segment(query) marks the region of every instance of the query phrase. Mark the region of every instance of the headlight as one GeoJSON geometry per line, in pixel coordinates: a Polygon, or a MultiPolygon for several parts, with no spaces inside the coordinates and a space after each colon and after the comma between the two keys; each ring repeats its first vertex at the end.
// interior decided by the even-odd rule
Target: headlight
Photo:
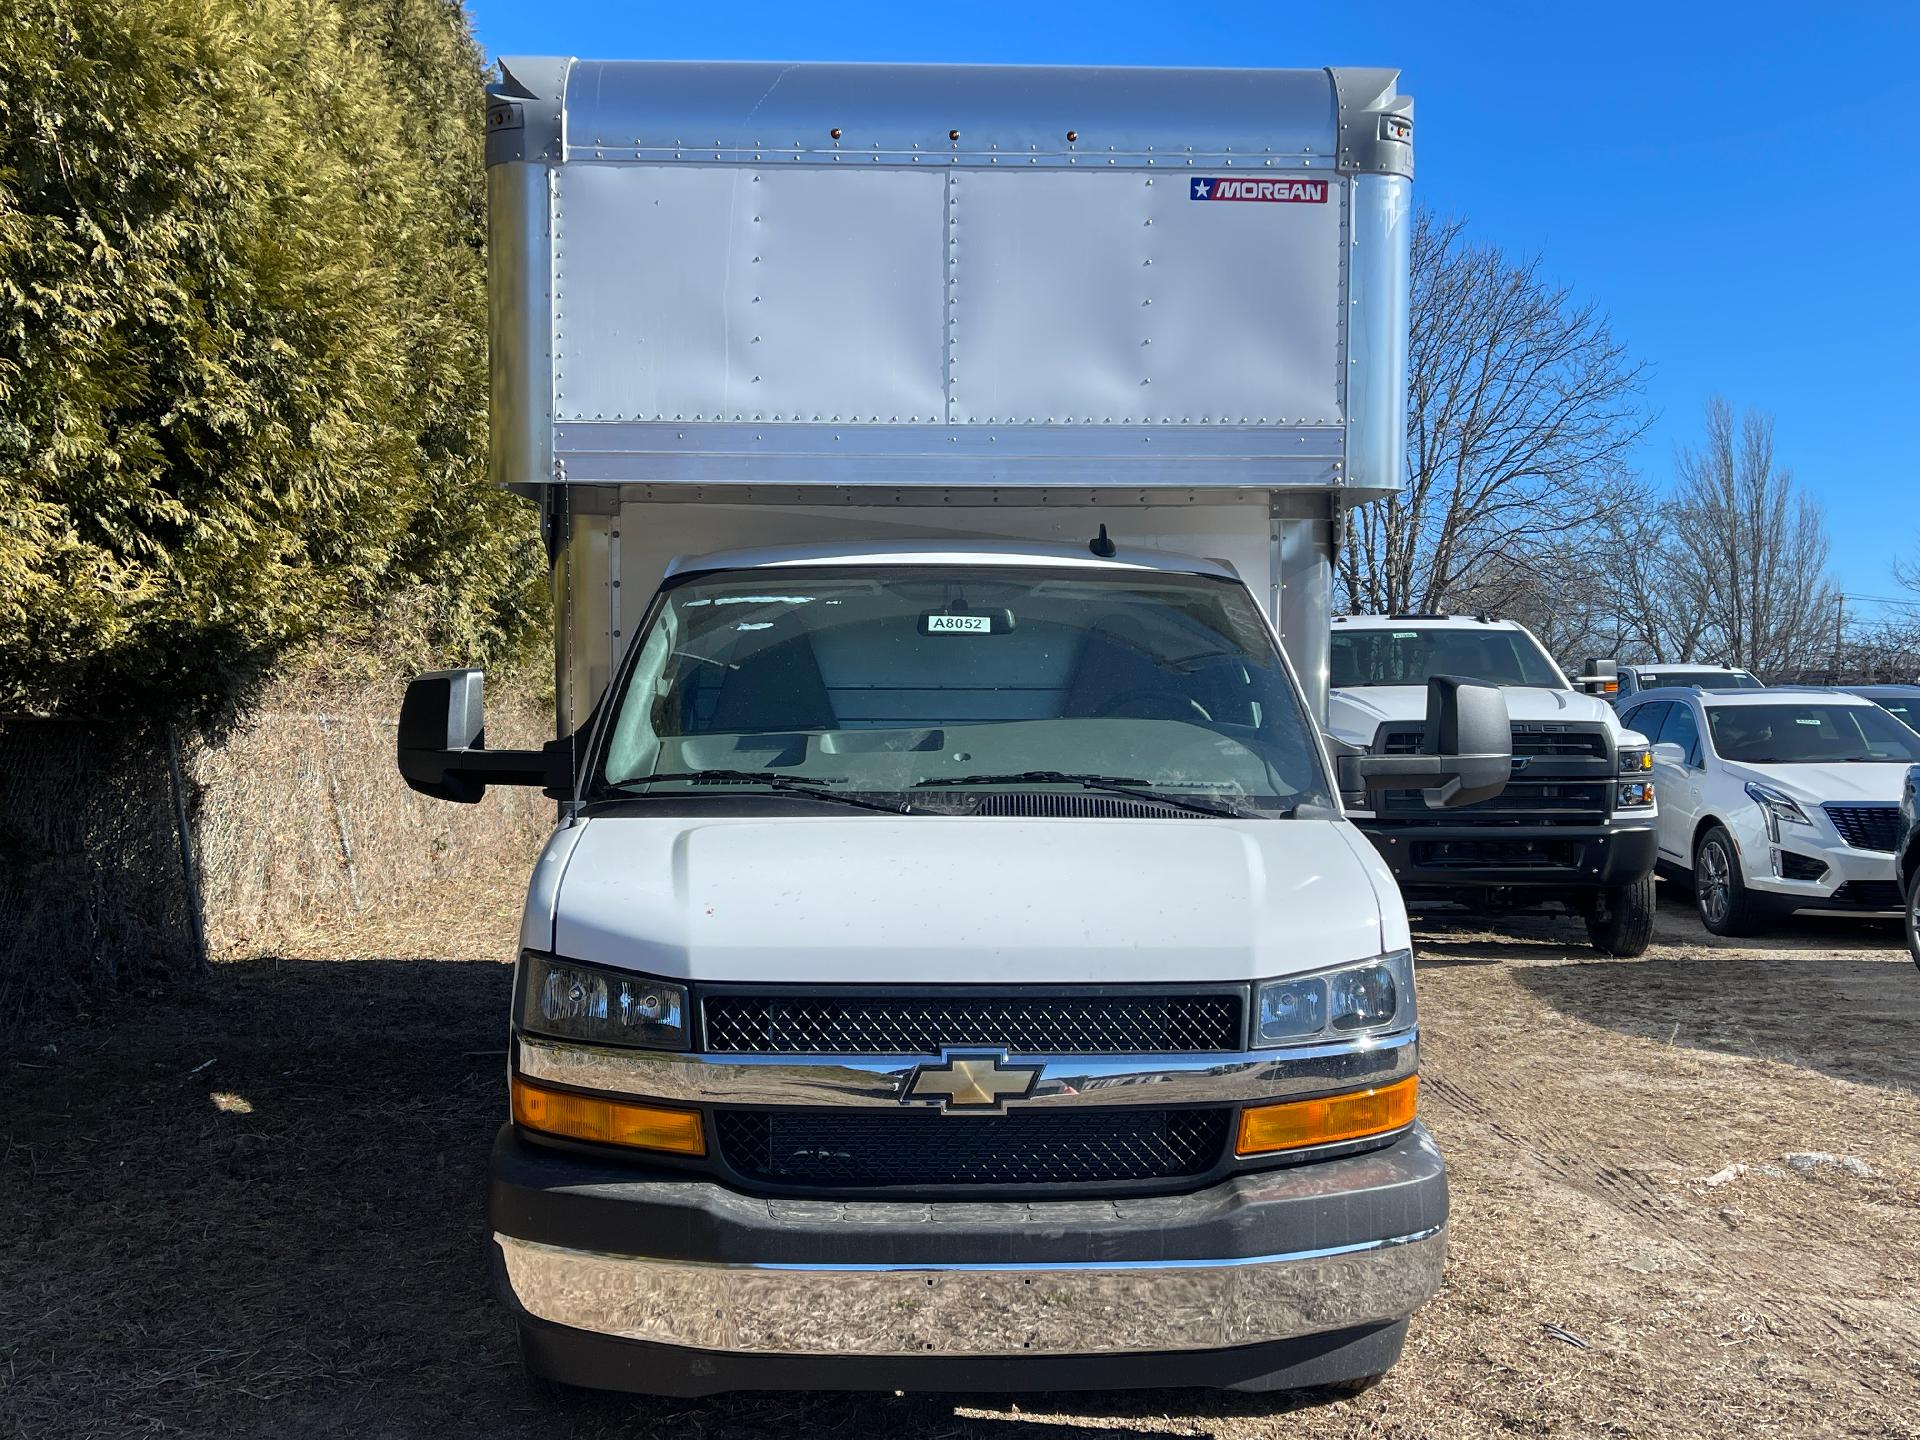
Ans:
{"type": "Polygon", "coordinates": [[[1624,745],[1617,751],[1618,765],[1618,773],[1623,776],[1637,776],[1652,771],[1653,761],[1650,745],[1624,745]]]}
{"type": "Polygon", "coordinates": [[[1256,987],[1253,1046],[1262,1048],[1347,1038],[1357,1035],[1411,1028],[1417,1017],[1411,951],[1398,951],[1350,966],[1262,983],[1256,987]]]}
{"type": "Polygon", "coordinates": [[[1780,839],[1780,826],[1782,822],[1811,826],[1812,822],[1793,798],[1772,787],[1750,781],[1744,787],[1746,794],[1760,806],[1764,815],[1770,840],[1777,844],[1780,839]]]}
{"type": "Polygon", "coordinates": [[[522,954],[518,1016],[519,1028],[525,1032],[606,1045],[681,1050],[688,1048],[688,992],[683,985],[627,972],[577,963],[529,951],[522,954]]]}
{"type": "Polygon", "coordinates": [[[1649,780],[1625,781],[1619,784],[1616,799],[1616,810],[1651,807],[1655,802],[1655,784],[1649,780]]]}

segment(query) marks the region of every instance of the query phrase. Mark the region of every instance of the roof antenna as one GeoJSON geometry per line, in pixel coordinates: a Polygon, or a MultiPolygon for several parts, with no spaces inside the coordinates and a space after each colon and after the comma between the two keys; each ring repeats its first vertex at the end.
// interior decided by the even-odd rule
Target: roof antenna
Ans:
{"type": "Polygon", "coordinates": [[[1117,547],[1108,535],[1107,526],[1102,522],[1095,538],[1089,542],[1089,551],[1098,558],[1111,559],[1117,554],[1117,547]]]}

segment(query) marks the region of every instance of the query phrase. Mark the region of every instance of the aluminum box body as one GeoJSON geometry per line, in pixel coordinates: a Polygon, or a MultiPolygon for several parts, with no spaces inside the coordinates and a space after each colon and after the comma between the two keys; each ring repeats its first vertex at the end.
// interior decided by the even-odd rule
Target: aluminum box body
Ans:
{"type": "MultiPolygon", "coordinates": [[[[643,522],[633,507],[697,499],[715,522],[742,522],[740,507],[832,505],[851,523],[968,532],[982,523],[934,513],[981,507],[1078,508],[1087,533],[1118,504],[1146,525],[1192,506],[1225,505],[1266,562],[1243,577],[1273,608],[1311,696],[1323,685],[1325,612],[1339,511],[1397,488],[1404,442],[1412,111],[1391,70],[1222,70],[506,60],[488,99],[492,477],[547,504],[556,557],[565,725],[579,720],[610,660],[569,657],[584,615],[615,656],[658,569],[618,553],[650,527],[705,544],[686,516],[643,522]]],[[[706,549],[734,548],[741,536],[717,527],[706,549]]],[[[1172,533],[1223,528],[1174,519],[1172,533]]]]}

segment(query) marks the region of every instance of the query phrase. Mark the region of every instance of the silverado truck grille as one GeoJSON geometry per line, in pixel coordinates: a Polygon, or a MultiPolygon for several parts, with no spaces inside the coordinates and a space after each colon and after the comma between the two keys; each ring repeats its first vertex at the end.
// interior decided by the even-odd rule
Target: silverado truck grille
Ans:
{"type": "MultiPolygon", "coordinates": [[[[1374,810],[1378,822],[1405,824],[1603,827],[1610,817],[1614,766],[1609,738],[1601,726],[1574,723],[1516,722],[1511,729],[1515,771],[1502,795],[1476,804],[1444,810],[1428,808],[1419,789],[1385,791],[1376,798],[1374,810]]],[[[1417,753],[1424,737],[1421,722],[1397,724],[1377,737],[1376,753],[1399,755],[1417,753]]]]}
{"type": "Polygon", "coordinates": [[[1121,1054],[1237,1051],[1243,1044],[1242,999],[1239,993],[1074,995],[1062,994],[832,996],[721,992],[704,997],[705,1051],[723,1054],[792,1054],[933,1055],[949,1048],[974,1046],[1027,1054],[1121,1054]]]}
{"type": "Polygon", "coordinates": [[[1420,791],[1386,791],[1375,813],[1382,819],[1426,820],[1454,824],[1471,821],[1541,824],[1598,825],[1607,820],[1607,787],[1606,783],[1533,782],[1513,780],[1498,798],[1442,811],[1428,808],[1420,791]]]}
{"type": "Polygon", "coordinates": [[[1896,804],[1852,804],[1830,803],[1823,807],[1844,841],[1853,848],[1891,853],[1896,849],[1899,839],[1900,815],[1896,804]]]}
{"type": "Polygon", "coordinates": [[[721,1110],[716,1116],[716,1132],[723,1160],[741,1176],[776,1185],[815,1188],[921,1187],[936,1188],[1162,1181],[1204,1175],[1220,1164],[1230,1129],[1228,1109],[1119,1109],[1067,1112],[1018,1112],[996,1116],[948,1116],[919,1111],[876,1113],[721,1110]]]}
{"type": "MultiPolygon", "coordinates": [[[[1539,757],[1608,759],[1606,736],[1598,731],[1582,731],[1567,725],[1522,722],[1512,726],[1512,746],[1515,757],[1539,757]]],[[[1416,729],[1392,732],[1384,737],[1380,753],[1392,755],[1412,754],[1418,752],[1424,731],[1416,729]]]]}

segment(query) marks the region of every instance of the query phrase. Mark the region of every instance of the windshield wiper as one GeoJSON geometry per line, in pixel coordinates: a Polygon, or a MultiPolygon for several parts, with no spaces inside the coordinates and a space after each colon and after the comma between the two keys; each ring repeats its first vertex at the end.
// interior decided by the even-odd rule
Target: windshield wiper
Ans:
{"type": "Polygon", "coordinates": [[[1040,770],[1013,773],[931,778],[917,782],[913,788],[946,788],[980,785],[1017,784],[1069,784],[1122,795],[1195,813],[1224,818],[1251,818],[1261,813],[1226,801],[1216,802],[1154,788],[1152,781],[1136,778],[1040,770]]]}
{"type": "Polygon", "coordinates": [[[842,804],[852,807],[897,814],[916,814],[911,803],[876,800],[832,789],[783,772],[715,768],[684,772],[670,772],[634,777],[616,784],[614,788],[623,790],[659,782],[748,782],[762,784],[773,790],[842,804]]]}

